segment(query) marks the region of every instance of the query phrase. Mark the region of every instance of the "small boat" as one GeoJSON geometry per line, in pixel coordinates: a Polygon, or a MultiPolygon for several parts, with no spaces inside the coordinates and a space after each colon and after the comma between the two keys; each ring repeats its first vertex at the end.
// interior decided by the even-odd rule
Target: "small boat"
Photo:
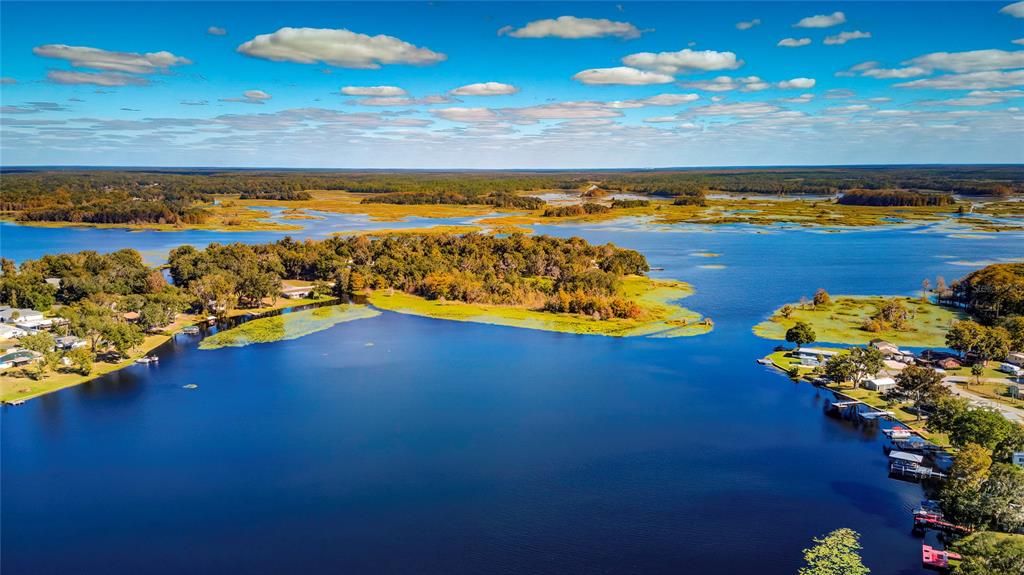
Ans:
{"type": "Polygon", "coordinates": [[[199,335],[200,331],[199,327],[194,325],[190,326],[187,326],[182,329],[182,334],[193,335],[199,335]]]}
{"type": "Polygon", "coordinates": [[[145,364],[157,363],[159,361],[157,356],[146,356],[140,358],[136,360],[136,363],[145,364]]]}
{"type": "Polygon", "coordinates": [[[25,400],[21,399],[16,399],[14,400],[8,400],[4,402],[7,405],[16,406],[21,405],[25,403],[25,400]]]}
{"type": "Polygon", "coordinates": [[[192,383],[188,384],[186,384],[182,387],[185,389],[197,389],[199,385],[192,383]]]}
{"type": "Polygon", "coordinates": [[[922,563],[924,567],[944,571],[949,570],[951,566],[950,561],[958,561],[962,559],[960,555],[954,552],[936,549],[928,545],[922,545],[922,563]]]}
{"type": "Polygon", "coordinates": [[[772,365],[772,361],[770,359],[766,358],[761,358],[757,360],[757,363],[761,365],[772,365]]]}
{"type": "Polygon", "coordinates": [[[905,428],[897,426],[883,431],[889,438],[895,440],[906,439],[910,438],[913,434],[911,431],[905,428]]]}

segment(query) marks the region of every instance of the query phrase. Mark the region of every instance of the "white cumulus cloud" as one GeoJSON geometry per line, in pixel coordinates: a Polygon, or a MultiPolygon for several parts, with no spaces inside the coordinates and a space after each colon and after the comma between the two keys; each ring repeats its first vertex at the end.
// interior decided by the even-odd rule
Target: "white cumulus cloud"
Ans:
{"type": "Polygon", "coordinates": [[[805,46],[811,44],[811,39],[806,37],[802,38],[785,38],[779,41],[777,44],[778,47],[790,47],[792,48],[805,46]]]}
{"type": "Polygon", "coordinates": [[[72,66],[112,72],[139,74],[154,73],[164,71],[173,66],[191,64],[190,60],[167,51],[147,53],[120,52],[88,47],[57,44],[47,44],[33,48],[33,53],[38,56],[67,60],[72,66]]]}
{"type": "Polygon", "coordinates": [[[984,90],[1024,86],[1024,70],[1015,70],[1013,71],[985,71],[960,74],[951,74],[930,78],[916,80],[894,85],[901,88],[938,89],[961,90],[984,90]]]}
{"type": "Polygon", "coordinates": [[[803,18],[793,26],[803,28],[825,28],[835,26],[846,22],[846,17],[843,12],[837,11],[828,15],[817,15],[803,18]]]}
{"type": "Polygon", "coordinates": [[[665,74],[642,70],[633,67],[622,66],[607,68],[599,68],[584,70],[574,75],[573,79],[585,84],[600,85],[634,85],[665,84],[674,81],[673,77],[665,74]]]}
{"type": "Polygon", "coordinates": [[[939,52],[927,54],[908,60],[905,64],[931,69],[961,73],[1018,68],[1024,67],[1024,50],[1018,51],[1008,51],[996,49],[986,49],[961,52],[939,52]]]}
{"type": "Polygon", "coordinates": [[[637,68],[649,69],[666,74],[695,71],[707,71],[730,70],[738,68],[744,63],[732,52],[722,52],[710,50],[692,50],[687,48],[676,52],[661,52],[657,53],[645,52],[637,53],[626,56],[621,60],[625,65],[637,68]]]}
{"type": "Polygon", "coordinates": [[[641,108],[651,106],[674,106],[692,102],[701,98],[696,94],[685,94],[665,93],[641,99],[608,102],[609,107],[619,109],[641,108]]]}
{"type": "Polygon", "coordinates": [[[341,93],[345,95],[354,96],[383,97],[390,97],[403,96],[407,94],[406,90],[396,86],[380,85],[382,86],[346,86],[341,88],[341,93]]]}
{"type": "Polygon", "coordinates": [[[571,16],[562,16],[554,19],[545,19],[533,21],[518,29],[511,26],[506,26],[498,30],[498,35],[505,35],[516,38],[545,38],[552,37],[566,39],[581,39],[605,37],[617,37],[627,39],[638,38],[643,33],[634,25],[627,22],[619,22],[605,19],[582,18],[571,16]]]}
{"type": "Polygon", "coordinates": [[[452,107],[432,111],[432,114],[440,118],[456,122],[470,123],[485,122],[492,122],[498,120],[498,116],[492,109],[481,107],[452,107]]]}
{"type": "Polygon", "coordinates": [[[223,102],[230,102],[262,105],[267,100],[271,99],[272,96],[264,91],[255,89],[243,92],[243,96],[240,98],[224,98],[219,100],[223,102]]]}
{"type": "Polygon", "coordinates": [[[207,30],[207,34],[218,36],[223,36],[227,35],[227,31],[225,28],[216,26],[210,26],[207,30]]]}
{"type": "Polygon", "coordinates": [[[855,31],[844,31],[836,35],[828,36],[822,41],[826,45],[842,45],[852,40],[863,39],[867,39],[872,37],[871,33],[857,30],[855,31]]]}
{"type": "Polygon", "coordinates": [[[1004,14],[1009,15],[1016,18],[1024,18],[1024,1],[1020,1],[1007,5],[1000,9],[1000,13],[1004,14]]]}
{"type": "Polygon", "coordinates": [[[519,89],[513,85],[497,82],[472,83],[451,90],[451,94],[459,96],[487,96],[508,95],[517,93],[519,89]]]}
{"type": "Polygon", "coordinates": [[[816,83],[816,79],[801,77],[800,77],[778,82],[776,86],[781,89],[808,89],[813,88],[816,83]]]}
{"type": "Polygon", "coordinates": [[[376,69],[388,64],[432,65],[445,60],[447,55],[417,46],[392,36],[382,35],[371,36],[343,29],[298,28],[284,27],[272,33],[259,35],[239,46],[236,51],[249,56],[271,60],[312,64],[317,62],[340,67],[362,69],[376,69]]]}
{"type": "Polygon", "coordinates": [[[761,24],[761,20],[756,18],[748,21],[742,21],[735,24],[736,29],[741,30],[748,30],[752,28],[761,24]]]}
{"type": "Polygon", "coordinates": [[[143,86],[149,84],[149,80],[143,77],[135,76],[114,72],[102,72],[96,73],[77,71],[51,70],[47,73],[47,78],[51,81],[60,84],[84,84],[108,87],[134,85],[143,86]]]}

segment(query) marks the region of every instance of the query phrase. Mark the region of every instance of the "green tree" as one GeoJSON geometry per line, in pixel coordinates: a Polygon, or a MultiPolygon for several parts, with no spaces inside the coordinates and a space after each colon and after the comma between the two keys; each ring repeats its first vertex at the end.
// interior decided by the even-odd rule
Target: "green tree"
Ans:
{"type": "Polygon", "coordinates": [[[1016,536],[991,532],[978,532],[953,543],[952,548],[964,556],[964,560],[953,570],[953,575],[1002,575],[1024,573],[1024,536],[1016,536]]]}
{"type": "Polygon", "coordinates": [[[971,373],[975,380],[976,385],[981,383],[981,378],[984,373],[985,365],[980,361],[973,363],[971,369],[971,373]]]}
{"type": "Polygon", "coordinates": [[[793,306],[789,304],[784,304],[779,311],[782,316],[787,319],[791,317],[795,310],[793,306]]]}
{"type": "Polygon", "coordinates": [[[114,349],[119,355],[124,356],[129,355],[132,349],[143,343],[144,337],[141,329],[137,326],[121,322],[114,322],[107,326],[103,333],[103,337],[114,349]]]}
{"type": "Polygon", "coordinates": [[[985,330],[983,326],[971,320],[955,321],[947,333],[946,338],[946,343],[949,348],[959,352],[963,356],[976,351],[984,338],[985,330]]]}
{"type": "MultiPolygon", "coordinates": [[[[895,380],[901,392],[912,399],[915,406],[919,408],[923,405],[930,404],[943,395],[950,393],[948,389],[942,385],[943,376],[935,370],[929,367],[923,367],[911,365],[906,368],[896,375],[895,380]]],[[[918,409],[918,419],[920,410],[918,409]]]]}
{"type": "Polygon", "coordinates": [[[855,387],[859,387],[862,382],[878,373],[884,367],[884,357],[879,349],[872,347],[854,347],[849,350],[847,355],[849,356],[853,369],[851,380],[855,387]]]}
{"type": "Polygon", "coordinates": [[[36,379],[41,379],[46,376],[47,371],[53,368],[59,359],[59,355],[54,352],[55,342],[53,336],[47,332],[41,331],[24,336],[19,340],[22,348],[38,353],[42,356],[39,361],[35,362],[33,376],[36,379]]]}
{"type": "Polygon", "coordinates": [[[990,360],[1000,360],[1005,359],[1010,350],[1011,340],[1009,332],[1005,328],[998,326],[992,327],[984,328],[983,335],[975,351],[981,361],[985,363],[990,360]]]}
{"type": "Polygon", "coordinates": [[[1012,464],[1000,463],[994,463],[991,468],[979,491],[980,514],[987,522],[989,528],[1004,532],[1017,533],[1024,525],[1024,470],[1012,464]]]}
{"type": "Polygon", "coordinates": [[[85,347],[78,347],[68,351],[65,355],[72,363],[80,374],[85,376],[89,375],[92,371],[95,358],[94,354],[85,347]]]}
{"type": "Polygon", "coordinates": [[[832,381],[840,385],[853,379],[856,369],[850,357],[846,354],[841,354],[830,357],[826,362],[824,368],[825,375],[832,381]]]}
{"type": "Polygon", "coordinates": [[[992,460],[989,451],[982,446],[971,443],[963,446],[954,458],[954,463],[950,470],[949,479],[943,486],[940,495],[946,514],[953,520],[970,525],[978,525],[984,521],[982,510],[980,492],[982,486],[988,477],[992,460]]]}
{"type": "Polygon", "coordinates": [[[861,548],[859,540],[860,535],[856,531],[846,528],[840,528],[820,538],[814,538],[815,545],[803,551],[805,565],[798,570],[798,575],[867,575],[871,570],[863,564],[859,552],[861,548]]]}
{"type": "Polygon", "coordinates": [[[1006,330],[1010,340],[1010,349],[1014,351],[1024,351],[1024,315],[1017,315],[1004,318],[999,324],[1006,330]]]}
{"type": "Polygon", "coordinates": [[[794,326],[788,329],[785,335],[786,341],[797,344],[797,349],[806,344],[813,343],[816,339],[816,335],[812,327],[808,324],[799,320],[794,326]]]}

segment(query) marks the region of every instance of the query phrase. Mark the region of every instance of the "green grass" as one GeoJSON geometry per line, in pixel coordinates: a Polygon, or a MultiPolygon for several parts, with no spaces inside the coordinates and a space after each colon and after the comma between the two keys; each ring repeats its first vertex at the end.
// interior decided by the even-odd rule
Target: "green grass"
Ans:
{"type": "Polygon", "coordinates": [[[644,312],[642,318],[597,320],[584,315],[545,312],[524,307],[491,305],[432,300],[402,292],[375,291],[369,294],[370,303],[381,309],[402,313],[456,321],[463,321],[541,330],[591,335],[620,336],[678,337],[699,335],[709,332],[713,327],[700,323],[702,315],[672,303],[694,293],[688,283],[670,280],[657,280],[635,276],[623,279],[622,296],[639,303],[644,312]]]}
{"type": "Polygon", "coordinates": [[[831,303],[822,307],[792,305],[795,309],[789,318],[783,317],[777,309],[770,318],[753,327],[754,334],[765,339],[785,340],[785,332],[798,321],[807,322],[814,330],[818,341],[853,345],[866,344],[877,337],[899,345],[926,347],[945,347],[945,333],[953,320],[966,319],[965,315],[957,311],[913,298],[897,297],[911,311],[910,329],[903,331],[889,330],[878,332],[872,332],[862,329],[862,324],[875,313],[883,301],[894,296],[834,296],[831,303]]]}
{"type": "Polygon", "coordinates": [[[227,330],[219,332],[202,340],[199,345],[199,349],[208,350],[229,347],[240,347],[253,344],[295,339],[329,328],[337,324],[377,316],[379,312],[363,305],[336,305],[283,314],[276,316],[256,319],[227,330]]]}

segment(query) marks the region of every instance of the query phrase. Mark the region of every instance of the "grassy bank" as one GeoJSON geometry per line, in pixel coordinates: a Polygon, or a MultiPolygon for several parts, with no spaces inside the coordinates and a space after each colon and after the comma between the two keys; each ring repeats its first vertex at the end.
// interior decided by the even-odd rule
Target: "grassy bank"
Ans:
{"type": "Polygon", "coordinates": [[[912,298],[887,296],[833,296],[831,304],[821,306],[790,304],[794,310],[788,318],[781,313],[782,307],[775,311],[769,319],[758,324],[753,328],[754,334],[765,339],[785,340],[785,332],[799,321],[809,324],[814,330],[818,341],[856,345],[866,344],[877,337],[900,345],[920,347],[945,347],[945,333],[952,321],[967,318],[961,312],[912,298]],[[900,331],[891,329],[877,332],[868,331],[861,328],[887,299],[896,299],[902,302],[912,314],[909,329],[900,331]]]}
{"type": "Polygon", "coordinates": [[[700,335],[710,331],[712,326],[701,324],[702,315],[673,303],[692,294],[693,290],[687,283],[670,280],[656,280],[644,277],[632,276],[624,279],[621,295],[638,303],[643,311],[642,317],[635,319],[615,319],[599,320],[576,314],[560,314],[519,307],[430,300],[403,292],[376,291],[369,294],[370,302],[378,308],[394,312],[457,321],[463,321],[567,333],[626,337],[631,336],[674,337],[700,335]]]}
{"type": "Polygon", "coordinates": [[[43,379],[35,380],[21,374],[21,370],[16,368],[8,369],[0,378],[0,401],[6,402],[33,398],[66,388],[82,384],[107,374],[130,366],[138,359],[169,340],[180,329],[192,322],[190,317],[187,321],[182,319],[169,326],[160,334],[147,335],[141,345],[134,349],[128,357],[119,362],[108,362],[100,361],[93,363],[91,372],[86,376],[62,367],[63,371],[49,372],[43,379]]]}
{"type": "MultiPolygon", "coordinates": [[[[857,388],[831,383],[823,387],[846,399],[856,400],[876,409],[892,412],[895,419],[904,426],[912,429],[925,438],[939,446],[948,447],[949,443],[948,438],[943,434],[929,432],[924,429],[924,420],[919,419],[916,414],[908,410],[911,404],[903,402],[892,402],[882,397],[880,393],[863,388],[857,388]]],[[[787,373],[796,368],[799,379],[804,379],[811,375],[813,368],[800,365],[800,361],[788,355],[789,351],[784,351],[771,352],[766,358],[777,368],[787,373]]],[[[833,348],[821,348],[836,351],[842,350],[833,348]]]]}
{"type": "Polygon", "coordinates": [[[229,347],[240,347],[253,344],[295,339],[327,329],[337,324],[377,316],[379,312],[363,305],[347,304],[323,307],[252,320],[230,329],[219,332],[202,340],[199,345],[199,349],[208,350],[229,347]]]}

